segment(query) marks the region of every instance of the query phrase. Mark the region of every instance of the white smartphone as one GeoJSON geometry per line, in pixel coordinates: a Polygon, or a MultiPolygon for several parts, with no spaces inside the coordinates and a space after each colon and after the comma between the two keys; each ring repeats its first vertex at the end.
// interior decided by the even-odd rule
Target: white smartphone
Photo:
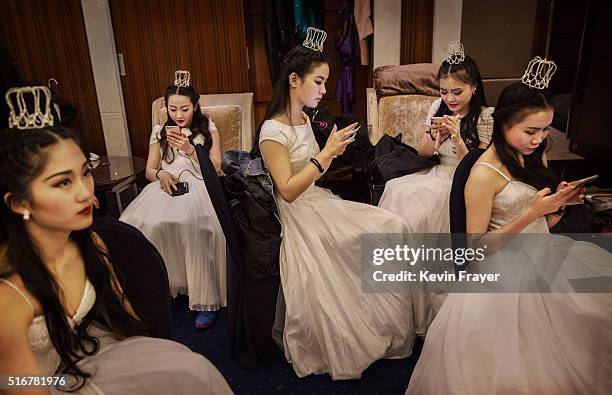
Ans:
{"type": "Polygon", "coordinates": [[[431,123],[432,125],[437,124],[441,124],[444,119],[444,117],[432,117],[431,119],[431,123]]]}
{"type": "Polygon", "coordinates": [[[167,126],[165,127],[167,135],[171,134],[172,133],[178,135],[180,135],[180,127],[178,126],[167,126]]]}
{"type": "Polygon", "coordinates": [[[568,184],[575,187],[578,187],[589,184],[590,183],[599,177],[598,175],[593,175],[593,176],[570,182],[568,184]]]}
{"type": "Polygon", "coordinates": [[[353,129],[351,134],[346,137],[343,141],[345,141],[354,138],[356,136],[357,132],[361,127],[363,125],[359,125],[353,129]]]}

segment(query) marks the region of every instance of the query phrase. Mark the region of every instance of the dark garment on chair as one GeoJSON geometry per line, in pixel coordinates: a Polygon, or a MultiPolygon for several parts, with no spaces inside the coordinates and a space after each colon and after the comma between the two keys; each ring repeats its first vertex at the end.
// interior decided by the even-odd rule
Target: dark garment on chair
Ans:
{"type": "Polygon", "coordinates": [[[466,211],[464,191],[471,169],[481,155],[484,153],[485,149],[479,148],[475,148],[468,152],[457,166],[453,178],[449,202],[450,216],[450,227],[451,233],[466,233],[466,211]]]}
{"type": "Polygon", "coordinates": [[[148,327],[152,336],[168,339],[172,339],[171,299],[168,276],[163,259],[157,250],[137,228],[114,219],[103,217],[95,217],[92,230],[100,236],[108,248],[111,260],[120,271],[116,274],[124,284],[124,290],[129,300],[148,327]]]}
{"type": "Polygon", "coordinates": [[[261,157],[252,157],[247,151],[226,151],[223,157],[223,169],[226,174],[225,185],[242,257],[242,263],[232,266],[236,271],[231,279],[230,310],[230,348],[233,357],[237,359],[242,368],[256,369],[260,366],[262,358],[280,356],[279,350],[272,338],[272,328],[274,324],[277,298],[280,281],[278,257],[279,253],[281,228],[273,193],[273,184],[263,165],[261,157]]]}
{"type": "Polygon", "coordinates": [[[434,155],[430,157],[421,157],[416,149],[403,143],[401,134],[395,137],[385,134],[381,138],[371,152],[366,171],[368,175],[371,198],[371,204],[378,205],[380,199],[383,193],[386,182],[392,179],[421,171],[440,164],[440,160],[438,156],[434,155]]]}

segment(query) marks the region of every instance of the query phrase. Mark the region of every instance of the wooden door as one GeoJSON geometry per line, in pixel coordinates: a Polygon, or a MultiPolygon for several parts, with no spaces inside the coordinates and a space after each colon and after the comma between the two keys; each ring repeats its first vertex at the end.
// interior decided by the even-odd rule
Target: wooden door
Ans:
{"type": "Polygon", "coordinates": [[[122,78],[122,88],[133,156],[147,157],[151,128],[151,104],[157,98],[162,96],[165,88],[173,82],[175,69],[182,69],[191,71],[191,83],[201,93],[239,93],[248,91],[248,74],[246,54],[246,43],[242,0],[172,0],[109,0],[117,52],[123,55],[125,74],[122,78]]]}
{"type": "Polygon", "coordinates": [[[54,78],[60,83],[53,89],[76,108],[77,114],[73,128],[80,134],[85,149],[106,156],[106,150],[85,28],[80,0],[1,0],[0,5],[0,40],[17,62],[20,73],[24,80],[46,84],[50,78],[54,78]]]}

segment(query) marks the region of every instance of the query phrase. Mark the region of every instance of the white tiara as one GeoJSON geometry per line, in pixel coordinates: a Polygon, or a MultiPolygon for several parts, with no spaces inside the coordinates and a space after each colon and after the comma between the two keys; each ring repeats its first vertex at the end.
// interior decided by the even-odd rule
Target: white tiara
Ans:
{"type": "Polygon", "coordinates": [[[6,102],[9,108],[9,114],[8,125],[10,129],[14,128],[22,130],[27,129],[38,129],[53,125],[54,118],[50,111],[51,95],[49,88],[42,86],[37,86],[31,87],[27,87],[13,88],[9,89],[5,95],[6,102]],[[33,102],[33,113],[29,112],[26,99],[30,95],[33,102]],[[41,100],[44,95],[44,113],[41,109],[41,100]]]}
{"type": "Polygon", "coordinates": [[[302,45],[307,48],[311,49],[315,51],[322,52],[323,50],[323,44],[326,39],[327,35],[325,31],[312,27],[308,27],[306,37],[302,45]]]}
{"type": "Polygon", "coordinates": [[[452,64],[457,64],[462,63],[465,59],[464,46],[458,42],[453,43],[445,44],[444,50],[446,58],[447,63],[452,64]]]}
{"type": "Polygon", "coordinates": [[[524,74],[521,79],[521,82],[531,88],[540,89],[548,88],[551,79],[557,68],[556,64],[552,61],[547,61],[546,58],[543,59],[537,56],[530,61],[524,74]]]}
{"type": "Polygon", "coordinates": [[[186,87],[190,86],[190,72],[186,70],[176,70],[175,73],[175,78],[174,85],[178,87],[186,87]]]}

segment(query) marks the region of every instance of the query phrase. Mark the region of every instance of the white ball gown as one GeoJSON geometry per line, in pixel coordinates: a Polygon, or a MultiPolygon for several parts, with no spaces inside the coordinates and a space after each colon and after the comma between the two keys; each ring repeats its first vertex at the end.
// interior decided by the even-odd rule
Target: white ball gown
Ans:
{"type": "MultiPolygon", "coordinates": [[[[118,341],[107,331],[94,323],[87,329],[91,335],[99,338],[100,348],[96,354],[85,358],[78,362],[78,366],[85,372],[92,375],[81,389],[73,393],[82,395],[185,394],[214,394],[225,395],[233,393],[225,380],[216,368],[202,355],[194,353],[182,344],[169,340],[137,336],[118,341]]],[[[36,316],[28,328],[28,338],[41,375],[53,375],[61,361],[50,339],[44,316],[36,316]]],[[[84,291],[79,305],[73,317],[67,317],[69,324],[73,326],[81,322],[95,304],[96,293],[92,284],[86,279],[84,291]]],[[[33,310],[31,303],[10,281],[4,280],[21,294],[33,310]]],[[[65,394],[69,392],[59,391],[52,387],[46,387],[54,394],[65,394]]]]}
{"type": "MultiPolygon", "coordinates": [[[[398,214],[404,218],[413,233],[450,233],[449,199],[453,176],[458,162],[451,139],[447,139],[440,145],[439,150],[440,165],[415,173],[396,178],[388,181],[379,202],[379,206],[398,214]]],[[[416,333],[421,336],[425,335],[431,322],[445,299],[445,294],[414,293],[414,308],[416,333]]],[[[493,107],[483,108],[477,123],[477,130],[479,138],[481,144],[488,145],[491,139],[493,123],[492,115],[493,107]]],[[[431,125],[431,120],[440,107],[442,100],[438,99],[431,104],[426,120],[426,125],[431,125]]]]}
{"type": "MultiPolygon", "coordinates": [[[[159,180],[148,184],[139,195],[126,209],[119,219],[138,228],[158,250],[162,256],[167,268],[172,296],[182,293],[189,295],[189,306],[191,310],[206,311],[216,310],[227,305],[226,286],[226,241],[197,163],[191,160],[181,151],[172,149],[174,158],[172,162],[162,161],[162,168],[170,172],[181,181],[188,181],[189,192],[180,196],[172,196],[162,190],[159,180]]],[[[158,143],[161,126],[154,127],[151,135],[150,144],[158,143]]],[[[210,121],[210,133],[218,133],[214,123],[210,121]]],[[[194,138],[194,143],[204,143],[200,134],[194,138]]]]}
{"type": "MultiPolygon", "coordinates": [[[[362,293],[360,279],[361,251],[360,236],[366,233],[389,233],[402,234],[409,231],[401,218],[386,210],[369,205],[342,200],[328,191],[313,184],[292,203],[285,202],[277,193],[277,202],[283,227],[283,236],[280,254],[281,281],[286,307],[284,316],[276,319],[284,322],[283,342],[285,355],[299,377],[315,374],[329,373],[334,380],[359,378],[364,370],[377,359],[407,357],[412,353],[413,337],[411,294],[394,293],[362,293]]],[[[287,147],[293,174],[302,170],[319,151],[310,123],[292,127],[273,120],[266,120],[262,126],[259,141],[270,140],[276,141],[287,147]]]]}
{"type": "MultiPolygon", "coordinates": [[[[402,216],[408,223],[412,232],[417,233],[450,233],[449,203],[450,191],[453,175],[458,162],[457,156],[453,151],[453,145],[450,139],[446,139],[439,148],[440,165],[415,173],[392,179],[387,182],[379,203],[379,207],[385,208],[402,216]]],[[[493,120],[491,116],[494,107],[482,108],[477,124],[478,135],[481,144],[489,145],[492,134],[493,120]]],[[[426,125],[431,125],[431,120],[441,105],[442,99],[438,99],[431,104],[426,120],[426,125]]]]}
{"type": "MultiPolygon", "coordinates": [[[[612,293],[570,293],[572,279],[590,275],[612,276],[612,255],[605,250],[592,244],[557,235],[548,235],[551,244],[547,246],[546,254],[550,254],[550,260],[542,262],[559,268],[551,288],[556,293],[450,293],[429,329],[421,355],[410,381],[406,394],[609,394],[612,387],[612,293]]],[[[494,199],[489,230],[504,226],[526,210],[531,199],[536,192],[535,188],[512,179],[494,199]]],[[[502,260],[507,270],[517,270],[516,277],[528,277],[533,262],[541,263],[530,259],[531,246],[526,246],[524,253],[502,260]]],[[[521,234],[532,234],[527,239],[539,237],[534,233],[548,233],[546,218],[542,217],[526,228],[521,234]]]]}

